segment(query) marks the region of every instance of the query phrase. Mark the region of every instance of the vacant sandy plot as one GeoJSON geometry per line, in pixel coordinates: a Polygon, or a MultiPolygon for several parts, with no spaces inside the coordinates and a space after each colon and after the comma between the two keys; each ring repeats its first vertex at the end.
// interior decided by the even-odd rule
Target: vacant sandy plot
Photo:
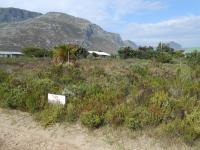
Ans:
{"type": "Polygon", "coordinates": [[[56,125],[52,127],[45,129],[39,126],[32,118],[29,114],[17,111],[13,111],[0,109],[0,150],[111,150],[122,150],[126,149],[135,150],[147,150],[151,149],[155,150],[170,149],[176,149],[178,150],[191,149],[182,143],[178,144],[174,143],[170,144],[164,144],[157,140],[152,137],[145,135],[138,136],[131,138],[121,133],[116,133],[110,129],[102,129],[90,132],[86,129],[82,128],[79,124],[71,125],[56,125]]]}

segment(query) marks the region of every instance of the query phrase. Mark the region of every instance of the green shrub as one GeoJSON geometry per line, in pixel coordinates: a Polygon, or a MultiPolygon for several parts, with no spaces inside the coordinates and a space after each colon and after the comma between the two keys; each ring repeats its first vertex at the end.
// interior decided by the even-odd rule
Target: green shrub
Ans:
{"type": "Polygon", "coordinates": [[[0,70],[0,83],[7,81],[9,77],[9,74],[4,71],[1,69],[0,70]]]}
{"type": "Polygon", "coordinates": [[[61,65],[53,65],[48,68],[47,76],[52,79],[57,80],[57,79],[62,77],[64,73],[64,67],[61,65]]]}
{"type": "Polygon", "coordinates": [[[75,106],[71,103],[70,102],[67,106],[67,113],[66,120],[69,122],[73,122],[77,120],[77,114],[75,106]]]}
{"type": "Polygon", "coordinates": [[[184,132],[184,139],[187,141],[191,142],[193,141],[200,136],[200,109],[198,108],[194,108],[194,109],[191,114],[187,114],[185,119],[184,126],[185,131],[184,132]]]}
{"type": "Polygon", "coordinates": [[[120,58],[125,59],[130,58],[134,58],[135,54],[136,56],[136,51],[130,47],[123,47],[125,48],[121,48],[118,50],[118,54],[120,58]]]}
{"type": "Polygon", "coordinates": [[[131,71],[132,71],[137,74],[141,75],[142,77],[146,77],[144,76],[148,75],[148,69],[140,66],[141,65],[132,65],[131,67],[131,71]]]}
{"type": "Polygon", "coordinates": [[[15,109],[19,109],[26,110],[26,102],[25,100],[26,96],[26,92],[21,88],[14,88],[13,90],[12,88],[8,94],[7,92],[4,100],[6,102],[4,102],[6,107],[12,108],[15,109]]]}
{"type": "Polygon", "coordinates": [[[157,52],[163,52],[172,53],[170,54],[174,53],[174,49],[172,48],[167,44],[163,43],[159,43],[156,49],[157,52]]]}
{"type": "Polygon", "coordinates": [[[4,86],[6,85],[0,84],[0,107],[5,107],[5,103],[4,105],[5,101],[5,97],[6,89],[4,86]]]}
{"type": "Polygon", "coordinates": [[[123,124],[124,123],[126,114],[128,110],[127,109],[125,105],[121,105],[119,106],[118,106],[112,110],[109,110],[106,114],[105,119],[106,123],[116,126],[119,126],[123,124]]]}
{"type": "Polygon", "coordinates": [[[151,122],[153,125],[157,125],[161,123],[166,115],[167,115],[171,114],[172,110],[170,103],[170,100],[168,94],[164,91],[160,91],[158,92],[157,92],[151,97],[148,108],[151,114],[151,118],[152,122],[151,122]]]}
{"type": "Polygon", "coordinates": [[[151,124],[151,116],[146,107],[139,107],[137,108],[132,112],[128,115],[126,117],[126,126],[131,129],[134,130],[138,129],[143,128],[146,126],[151,124]]]}
{"type": "Polygon", "coordinates": [[[184,52],[185,51],[175,51],[173,55],[175,58],[181,58],[185,57],[184,52]]]}
{"type": "Polygon", "coordinates": [[[150,46],[148,48],[147,46],[141,47],[141,45],[138,49],[137,56],[137,58],[144,59],[151,59],[155,54],[154,48],[150,46]]]}
{"type": "Polygon", "coordinates": [[[86,93],[84,94],[88,96],[95,95],[96,95],[102,92],[102,88],[99,84],[91,83],[93,84],[86,85],[85,88],[86,92],[85,90],[86,93]]]}
{"type": "Polygon", "coordinates": [[[172,61],[172,55],[167,52],[158,52],[156,56],[156,60],[159,62],[164,63],[171,63],[172,61]]]}
{"type": "Polygon", "coordinates": [[[42,126],[47,127],[56,123],[63,121],[64,115],[64,107],[61,105],[54,104],[52,105],[47,105],[45,109],[42,111],[38,113],[37,113],[35,118],[40,122],[42,126]]]}
{"type": "Polygon", "coordinates": [[[76,54],[75,54],[77,58],[81,59],[82,58],[87,58],[87,57],[89,54],[88,50],[82,47],[78,47],[80,48],[76,51],[76,54]]]}
{"type": "Polygon", "coordinates": [[[48,93],[55,92],[57,91],[57,85],[53,84],[55,83],[49,79],[42,79],[38,80],[32,80],[27,83],[30,89],[28,89],[28,93],[29,95],[27,97],[26,103],[28,111],[33,112],[41,110],[44,108],[47,102],[47,97],[48,93]]]}
{"type": "Polygon", "coordinates": [[[196,51],[194,51],[194,52],[186,54],[186,58],[188,62],[188,64],[192,67],[196,67],[194,66],[200,65],[200,52],[196,51]]]}
{"type": "Polygon", "coordinates": [[[49,54],[48,50],[42,48],[36,47],[25,47],[27,48],[23,48],[22,51],[25,55],[25,56],[32,57],[45,57],[49,56],[49,54]]]}
{"type": "Polygon", "coordinates": [[[124,59],[131,58],[147,59],[148,59],[152,58],[155,52],[154,53],[153,47],[149,46],[151,47],[139,47],[138,49],[134,49],[130,47],[123,47],[118,50],[118,53],[119,57],[124,59]]]}
{"type": "Polygon", "coordinates": [[[64,68],[63,67],[64,71],[62,77],[60,78],[60,82],[62,82],[62,83],[67,85],[68,84],[78,83],[82,81],[83,79],[80,71],[79,68],[77,68],[73,66],[69,66],[64,68]]]}
{"type": "Polygon", "coordinates": [[[81,123],[85,126],[89,128],[96,128],[100,127],[103,123],[103,119],[101,115],[97,114],[95,111],[92,111],[88,112],[82,113],[80,119],[81,119],[81,123]]]}
{"type": "Polygon", "coordinates": [[[199,108],[194,108],[194,110],[191,114],[187,114],[185,118],[183,119],[178,118],[171,122],[165,125],[163,129],[166,132],[170,134],[174,134],[179,136],[186,142],[190,144],[192,144],[200,135],[200,126],[199,128],[200,120],[200,112],[199,108]]]}

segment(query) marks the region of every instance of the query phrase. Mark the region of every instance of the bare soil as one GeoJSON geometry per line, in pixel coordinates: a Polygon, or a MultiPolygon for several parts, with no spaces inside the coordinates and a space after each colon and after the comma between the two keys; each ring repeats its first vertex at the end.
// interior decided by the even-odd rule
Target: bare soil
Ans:
{"type": "Polygon", "coordinates": [[[184,144],[179,141],[172,140],[167,142],[163,142],[159,139],[152,137],[147,134],[136,134],[119,131],[117,131],[108,127],[93,131],[89,131],[81,126],[79,123],[71,125],[67,124],[58,124],[54,126],[48,128],[44,128],[34,121],[32,116],[30,114],[18,111],[0,109],[0,150],[152,150],[163,150],[167,149],[172,150],[183,150],[194,149],[184,144]]]}

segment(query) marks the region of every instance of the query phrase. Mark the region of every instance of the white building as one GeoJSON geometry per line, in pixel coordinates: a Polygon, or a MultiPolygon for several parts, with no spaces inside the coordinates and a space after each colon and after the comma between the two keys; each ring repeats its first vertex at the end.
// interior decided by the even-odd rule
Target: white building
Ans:
{"type": "Polygon", "coordinates": [[[19,52],[3,51],[0,51],[0,57],[6,57],[4,58],[12,57],[10,58],[14,57],[18,57],[23,55],[23,53],[19,52]]]}
{"type": "Polygon", "coordinates": [[[109,57],[112,55],[110,54],[105,52],[95,51],[87,51],[91,54],[97,54],[95,55],[106,57],[106,56],[109,57]]]}

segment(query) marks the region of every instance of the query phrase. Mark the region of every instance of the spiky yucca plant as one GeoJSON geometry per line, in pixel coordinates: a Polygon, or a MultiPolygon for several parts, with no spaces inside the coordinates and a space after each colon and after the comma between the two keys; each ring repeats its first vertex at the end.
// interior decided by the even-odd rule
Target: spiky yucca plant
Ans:
{"type": "Polygon", "coordinates": [[[76,55],[75,55],[79,48],[77,45],[69,44],[63,44],[65,45],[60,45],[55,47],[53,50],[53,57],[54,63],[58,63],[56,64],[60,63],[63,64],[67,62],[68,63],[70,63],[75,62],[76,58],[76,55]]]}

